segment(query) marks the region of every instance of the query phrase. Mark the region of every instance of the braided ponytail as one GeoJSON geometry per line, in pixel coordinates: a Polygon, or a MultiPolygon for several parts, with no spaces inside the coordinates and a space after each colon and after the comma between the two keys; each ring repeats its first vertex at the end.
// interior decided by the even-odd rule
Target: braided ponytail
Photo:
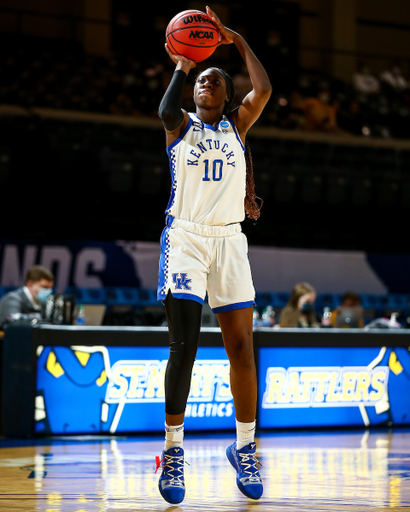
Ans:
{"type": "Polygon", "coordinates": [[[260,215],[260,211],[263,204],[263,200],[256,195],[255,188],[255,183],[254,178],[252,157],[250,149],[249,143],[246,138],[245,143],[245,150],[246,172],[246,188],[245,207],[245,211],[247,215],[250,219],[255,220],[259,219],[260,215]],[[260,201],[259,205],[256,200],[260,201]]]}

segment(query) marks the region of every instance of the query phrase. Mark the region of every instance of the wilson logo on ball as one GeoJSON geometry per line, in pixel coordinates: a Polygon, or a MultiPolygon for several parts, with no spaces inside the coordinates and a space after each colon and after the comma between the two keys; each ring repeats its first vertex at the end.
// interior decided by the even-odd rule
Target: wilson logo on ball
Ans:
{"type": "Polygon", "coordinates": [[[198,39],[212,39],[214,38],[214,34],[213,32],[201,31],[197,31],[191,30],[190,33],[189,38],[198,39]]]}
{"type": "Polygon", "coordinates": [[[204,17],[200,15],[191,15],[184,18],[183,19],[183,23],[186,24],[190,24],[194,22],[199,23],[206,23],[211,24],[214,26],[216,26],[214,22],[210,19],[208,17],[204,17]]]}

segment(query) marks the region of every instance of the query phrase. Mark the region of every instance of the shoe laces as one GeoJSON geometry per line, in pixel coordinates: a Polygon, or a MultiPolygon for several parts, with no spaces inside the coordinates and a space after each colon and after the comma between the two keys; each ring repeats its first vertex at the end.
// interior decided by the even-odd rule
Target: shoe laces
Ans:
{"type": "Polygon", "coordinates": [[[181,478],[184,476],[183,471],[185,462],[188,466],[190,464],[184,460],[184,455],[174,455],[164,454],[164,456],[161,460],[159,456],[156,456],[156,465],[155,474],[159,468],[162,468],[165,474],[173,479],[176,479],[181,482],[181,478]],[[181,473],[179,474],[173,474],[174,471],[181,473]]]}
{"type": "Polygon", "coordinates": [[[256,457],[255,453],[244,453],[238,452],[238,455],[240,458],[239,464],[241,465],[243,472],[248,474],[251,477],[255,477],[260,478],[258,474],[259,469],[258,466],[263,466],[260,462],[256,457]]]}

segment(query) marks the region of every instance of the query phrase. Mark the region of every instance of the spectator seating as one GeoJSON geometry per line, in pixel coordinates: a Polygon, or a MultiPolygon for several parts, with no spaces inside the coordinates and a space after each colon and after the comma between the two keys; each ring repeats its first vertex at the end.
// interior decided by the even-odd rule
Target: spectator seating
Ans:
{"type": "MultiPolygon", "coordinates": [[[[257,136],[257,132],[248,135],[254,163],[256,191],[263,201],[262,214],[255,227],[243,224],[250,244],[257,245],[352,250],[378,252],[384,249],[384,236],[381,226],[389,226],[389,245],[391,252],[407,252],[406,238],[402,236],[402,228],[397,219],[406,218],[410,204],[410,151],[393,147],[375,147],[367,145],[350,145],[346,142],[307,140],[257,136]],[[306,205],[309,209],[309,227],[300,224],[299,210],[306,205]],[[338,229],[342,221],[345,227],[338,229]]],[[[171,180],[161,126],[113,123],[97,123],[85,115],[83,120],[69,120],[36,116],[25,117],[11,113],[0,117],[0,133],[2,137],[0,152],[0,183],[5,198],[11,198],[17,184],[23,188],[22,193],[29,194],[31,189],[26,170],[31,161],[38,158],[42,163],[35,178],[47,181],[58,167],[66,185],[57,189],[62,204],[81,203],[81,222],[73,223],[71,208],[63,208],[43,226],[45,237],[52,237],[57,227],[63,238],[87,237],[91,228],[95,238],[157,240],[164,224],[163,212],[168,202],[171,180]],[[142,223],[135,209],[135,196],[139,202],[138,212],[149,212],[142,223]],[[28,141],[25,152],[21,151],[20,140],[28,141]]],[[[4,237],[13,237],[18,227],[18,221],[10,218],[3,227],[4,237]]],[[[7,200],[0,203],[0,213],[7,214],[7,200]]]]}
{"type": "Polygon", "coordinates": [[[108,287],[105,289],[106,293],[106,299],[105,304],[108,306],[126,306],[139,307],[139,289],[135,288],[127,287],[108,287]]]}
{"type": "Polygon", "coordinates": [[[408,311],[410,308],[410,296],[405,294],[390,294],[384,297],[388,301],[385,305],[389,310],[404,311],[408,311]]]}
{"type": "MultiPolygon", "coordinates": [[[[65,293],[73,296],[76,304],[104,304],[109,308],[116,306],[127,306],[137,312],[162,309],[162,304],[156,299],[156,290],[152,289],[125,287],[113,287],[99,288],[67,287],[65,293]]],[[[360,294],[361,304],[365,313],[365,323],[382,316],[388,316],[393,312],[397,312],[404,321],[410,314],[410,294],[391,293],[386,295],[368,294],[360,294]]],[[[256,292],[256,306],[261,313],[268,305],[272,306],[277,314],[287,303],[291,294],[285,292],[256,292]]],[[[320,316],[325,306],[333,310],[341,303],[342,294],[332,293],[318,294],[315,304],[316,310],[320,316]]],[[[0,298],[17,287],[3,286],[0,289],[0,298]]]]}
{"type": "Polygon", "coordinates": [[[371,310],[380,311],[383,309],[384,305],[381,295],[361,294],[361,303],[362,307],[366,310],[371,310]]]}
{"type": "Polygon", "coordinates": [[[271,294],[272,303],[270,304],[275,308],[281,308],[285,307],[290,297],[290,293],[284,292],[275,292],[271,294]]]}
{"type": "Polygon", "coordinates": [[[316,308],[319,314],[320,313],[321,313],[325,307],[328,307],[332,310],[336,308],[341,302],[342,294],[330,293],[327,294],[319,294],[318,293],[315,305],[316,303],[316,308]]]}
{"type": "Polygon", "coordinates": [[[151,307],[160,306],[161,304],[157,299],[157,294],[156,290],[152,289],[139,289],[139,307],[142,308],[147,308],[151,307]]]}
{"type": "Polygon", "coordinates": [[[80,304],[107,304],[107,293],[105,288],[94,288],[72,287],[68,287],[65,292],[66,294],[74,297],[75,303],[80,304]]]}
{"type": "Polygon", "coordinates": [[[7,293],[17,288],[13,286],[0,286],[0,298],[7,293]]]}

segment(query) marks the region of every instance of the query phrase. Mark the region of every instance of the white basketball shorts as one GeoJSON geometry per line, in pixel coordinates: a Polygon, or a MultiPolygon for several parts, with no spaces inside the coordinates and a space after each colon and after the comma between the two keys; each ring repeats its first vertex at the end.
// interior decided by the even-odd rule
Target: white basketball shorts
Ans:
{"type": "Polygon", "coordinates": [[[198,224],[168,216],[167,225],[161,236],[161,251],[159,269],[159,279],[157,295],[158,300],[164,301],[169,290],[176,299],[190,299],[203,304],[207,292],[209,305],[214,313],[250,307],[254,306],[255,292],[248,257],[248,246],[246,236],[242,233],[240,223],[226,226],[210,226],[198,224]]]}

